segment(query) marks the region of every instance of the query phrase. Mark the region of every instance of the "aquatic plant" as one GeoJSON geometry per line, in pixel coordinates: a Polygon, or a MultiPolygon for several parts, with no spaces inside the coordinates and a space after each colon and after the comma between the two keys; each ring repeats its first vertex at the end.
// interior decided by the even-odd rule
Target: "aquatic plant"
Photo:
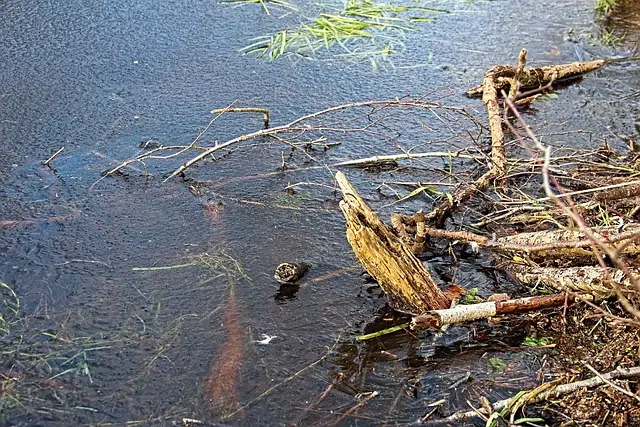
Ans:
{"type": "Polygon", "coordinates": [[[602,44],[606,46],[613,47],[620,44],[624,41],[625,35],[623,34],[620,36],[616,35],[615,29],[608,30],[603,28],[599,35],[598,39],[602,44]]]}
{"type": "Polygon", "coordinates": [[[254,4],[258,4],[263,8],[267,15],[270,15],[270,10],[269,12],[268,6],[275,6],[290,10],[297,11],[298,10],[296,6],[292,4],[282,0],[229,0],[221,2],[224,4],[234,4],[239,5],[254,4]]]}
{"type": "Polygon", "coordinates": [[[134,267],[131,271],[142,272],[162,271],[178,269],[190,267],[200,267],[205,269],[209,278],[220,278],[230,285],[242,279],[249,281],[251,280],[246,274],[240,262],[224,251],[214,251],[197,254],[190,257],[182,263],[169,265],[144,267],[134,267]]]}
{"type": "Polygon", "coordinates": [[[14,290],[6,284],[0,281],[0,334],[9,334],[11,330],[11,320],[17,316],[20,305],[18,297],[14,290]]]}
{"type": "MultiPolygon", "coordinates": [[[[332,13],[325,11],[308,23],[303,24],[296,29],[283,29],[271,35],[258,38],[256,42],[242,49],[245,54],[257,54],[259,59],[266,58],[274,60],[287,54],[303,56],[311,56],[319,49],[323,48],[328,50],[338,44],[347,54],[358,54],[358,47],[353,48],[349,45],[353,40],[374,39],[380,36],[382,31],[410,32],[419,30],[413,24],[417,23],[432,22],[436,19],[425,14],[432,13],[446,13],[447,11],[439,9],[418,6],[396,5],[376,2],[371,0],[349,0],[343,9],[332,13]],[[410,12],[418,14],[407,16],[410,12]]],[[[383,47],[368,53],[383,55],[388,55],[396,52],[392,46],[392,41],[397,38],[397,32],[395,37],[391,34],[387,34],[383,47]]]]}
{"type": "MultiPolygon", "coordinates": [[[[242,280],[251,280],[246,274],[240,262],[224,251],[220,250],[194,255],[179,264],[149,267],[135,267],[132,271],[163,271],[194,267],[198,267],[206,270],[206,278],[195,285],[201,286],[216,280],[227,284],[228,296],[223,308],[225,320],[223,323],[226,336],[211,366],[209,375],[204,381],[203,389],[205,398],[205,405],[213,412],[221,416],[227,416],[240,410],[240,405],[237,393],[237,382],[244,356],[244,347],[243,332],[241,324],[241,315],[236,296],[235,285],[242,280]]],[[[211,216],[210,212],[205,208],[206,216],[211,216]]]]}
{"type": "Polygon", "coordinates": [[[596,0],[596,3],[594,9],[597,13],[604,15],[609,15],[617,8],[619,4],[619,0],[596,0]]]}

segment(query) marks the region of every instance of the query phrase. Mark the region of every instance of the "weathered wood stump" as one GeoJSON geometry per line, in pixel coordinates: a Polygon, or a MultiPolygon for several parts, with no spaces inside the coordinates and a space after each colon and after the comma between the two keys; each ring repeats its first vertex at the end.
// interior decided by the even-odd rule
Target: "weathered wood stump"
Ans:
{"type": "Polygon", "coordinates": [[[347,225],[347,238],[356,256],[365,269],[380,285],[388,297],[390,304],[397,309],[414,313],[421,313],[431,310],[444,309],[450,307],[450,302],[446,295],[439,289],[422,263],[402,242],[362,199],[343,173],[337,172],[336,180],[343,193],[343,199],[340,203],[340,207],[345,217],[347,225]]]}

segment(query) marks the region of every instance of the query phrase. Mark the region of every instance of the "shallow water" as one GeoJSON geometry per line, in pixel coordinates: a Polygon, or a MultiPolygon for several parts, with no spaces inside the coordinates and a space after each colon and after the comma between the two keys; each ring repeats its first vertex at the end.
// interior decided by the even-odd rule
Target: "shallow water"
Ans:
{"type": "MultiPolygon", "coordinates": [[[[73,372],[54,378],[24,410],[16,409],[2,415],[2,422],[17,425],[119,424],[142,419],[144,425],[168,425],[184,417],[216,422],[240,406],[244,409],[223,422],[232,425],[367,425],[408,423],[433,410],[426,405],[445,397],[444,413],[466,407],[465,399],[483,394],[496,399],[533,385],[541,355],[526,351],[504,352],[504,344],[518,345],[527,333],[520,326],[457,328],[440,337],[417,337],[404,333],[358,345],[353,336],[389,325],[381,297],[363,279],[345,238],[343,221],[332,189],[302,185],[292,197],[284,189],[287,184],[306,181],[333,185],[328,170],[276,173],[289,149],[272,142],[258,143],[187,173],[188,178],[161,182],[180,162],[157,162],[128,169],[124,175],[100,179],[101,171],[139,152],[138,142],[152,138],[164,144],[188,144],[211,119],[210,111],[240,99],[246,105],[268,107],[275,125],[300,115],[345,102],[413,95],[440,98],[448,105],[465,105],[482,116],[481,102],[464,99],[460,92],[479,82],[484,70],[495,64],[513,62],[523,45],[529,52],[529,63],[541,65],[625,54],[632,46],[623,44],[616,50],[593,43],[589,37],[596,29],[590,0],[447,2],[437,4],[454,11],[404,39],[406,50],[373,74],[370,63],[338,59],[260,61],[238,52],[252,38],[297,21],[297,14],[266,16],[259,6],[232,7],[209,1],[151,2],[42,2],[9,0],[2,3],[0,82],[0,220],[17,222],[0,226],[0,278],[21,296],[24,315],[39,314],[34,326],[63,330],[66,338],[92,337],[98,349],[83,355],[91,377],[73,372]],[[313,265],[299,289],[281,289],[271,275],[280,261],[303,260],[313,265]],[[134,272],[132,268],[190,264],[195,259],[221,263],[232,272],[220,274],[220,264],[134,272]],[[497,374],[486,367],[493,356],[503,358],[508,369],[497,374]],[[66,148],[52,163],[54,171],[39,164],[62,146],[66,148]],[[234,396],[231,402],[211,404],[213,392],[234,396]],[[357,407],[358,395],[375,391],[379,394],[357,407]],[[203,183],[198,198],[189,189],[194,179],[203,183]],[[214,382],[231,384],[216,391],[206,383],[211,376],[214,382]],[[221,357],[234,362],[232,367],[215,369],[221,357]],[[259,344],[263,334],[278,336],[267,345],[259,344]],[[239,331],[240,339],[229,342],[229,331],[239,331]],[[229,260],[241,263],[244,277],[229,260]]],[[[633,135],[638,113],[639,67],[633,64],[615,64],[559,92],[559,99],[538,104],[530,119],[559,133],[546,142],[578,148],[596,147],[606,141],[623,150],[625,136],[633,135]],[[586,141],[576,129],[593,133],[586,141]]],[[[405,172],[348,171],[354,183],[377,208],[389,202],[374,189],[383,180],[407,180],[418,172],[422,180],[441,181],[442,160],[422,160],[405,172]]],[[[398,119],[398,144],[408,147],[431,138],[429,151],[469,145],[468,139],[456,137],[435,117],[420,116],[430,133],[425,138],[423,126],[398,119]]],[[[394,144],[357,135],[340,138],[341,146],[317,155],[322,163],[398,151],[394,144]]],[[[453,267],[439,257],[431,263],[445,280],[457,274],[462,285],[494,293],[496,280],[480,259],[453,267]]],[[[231,115],[215,123],[203,142],[222,141],[261,126],[259,117],[231,115]]],[[[84,347],[76,342],[41,380],[53,377],[77,362],[65,362],[84,347]]],[[[384,207],[383,212],[420,209],[426,200],[384,207]]],[[[289,166],[307,166],[305,156],[296,152],[289,166]]],[[[627,26],[629,41],[637,29],[627,26]]]]}

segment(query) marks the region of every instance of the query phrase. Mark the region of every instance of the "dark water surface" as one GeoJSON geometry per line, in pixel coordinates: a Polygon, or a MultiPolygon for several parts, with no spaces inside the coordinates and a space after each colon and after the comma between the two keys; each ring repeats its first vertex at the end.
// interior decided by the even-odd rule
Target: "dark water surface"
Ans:
{"type": "MultiPolygon", "coordinates": [[[[12,425],[122,424],[142,419],[141,425],[166,425],[185,417],[217,422],[238,405],[247,407],[224,422],[233,425],[366,425],[410,423],[432,410],[429,403],[446,398],[443,413],[465,407],[468,396],[502,397],[535,384],[535,370],[542,364],[539,353],[503,353],[488,347],[457,350],[446,339],[468,341],[469,328],[452,328],[441,341],[401,334],[385,340],[355,345],[354,335],[385,326],[384,318],[365,328],[384,304],[367,288],[344,236],[344,223],[332,190],[316,186],[301,187],[293,197],[283,191],[287,184],[305,181],[332,185],[331,175],[324,168],[303,173],[277,173],[253,179],[229,179],[277,171],[288,148],[272,142],[256,144],[187,174],[210,183],[195,197],[180,177],[160,184],[180,161],[148,163],[150,177],[129,168],[124,175],[100,179],[100,171],[138,153],[140,141],[152,138],[164,144],[188,144],[211,119],[210,111],[240,99],[246,105],[268,107],[275,125],[338,103],[410,95],[444,97],[449,105],[466,105],[482,118],[481,102],[466,100],[460,93],[478,82],[488,66],[514,61],[521,47],[528,47],[530,64],[543,65],[624,54],[633,47],[625,43],[613,51],[588,38],[595,28],[591,1],[506,1],[428,3],[460,12],[438,16],[438,21],[406,36],[406,51],[374,74],[368,61],[353,63],[346,59],[257,61],[238,52],[252,38],[295,22],[300,16],[272,9],[268,17],[257,4],[234,8],[211,1],[186,0],[169,2],[26,1],[4,0],[0,6],[0,231],[0,279],[21,295],[23,315],[38,315],[33,326],[46,326],[72,344],[40,376],[24,405],[1,414],[0,421],[12,425]],[[298,292],[280,290],[272,275],[276,264],[295,259],[313,265],[298,292]],[[487,361],[498,354],[512,369],[499,382],[487,368],[487,361]],[[131,268],[190,264],[197,260],[210,264],[137,272],[131,268]],[[52,162],[55,172],[39,164],[62,146],[66,149],[52,162]],[[379,393],[356,409],[361,393],[379,393]],[[278,336],[266,345],[261,344],[262,334],[278,336]],[[310,367],[333,348],[329,357],[310,367]],[[241,275],[232,259],[243,266],[241,275]]],[[[546,141],[578,148],[596,147],[605,139],[619,150],[625,146],[617,135],[632,135],[638,115],[639,67],[619,64],[611,66],[560,92],[557,100],[538,104],[533,121],[566,131],[588,130],[592,138],[569,132],[546,141]]],[[[391,143],[343,135],[341,146],[320,157],[322,163],[398,151],[391,143]]],[[[201,142],[209,144],[257,129],[261,119],[237,114],[219,120],[201,142]]],[[[491,274],[462,264],[460,284],[493,292],[491,274]]],[[[355,184],[376,204],[379,177],[365,172],[350,172],[355,184]]],[[[421,180],[439,180],[440,159],[415,162],[421,180]]],[[[514,328],[503,341],[519,343],[526,331],[514,328]]],[[[415,126],[403,136],[408,145],[423,137],[415,126]]],[[[469,145],[454,139],[428,148],[441,149],[469,145]]],[[[23,375],[8,364],[0,366],[4,377],[23,375]]],[[[426,124],[439,137],[438,119],[432,116],[426,124]]],[[[422,201],[409,206],[393,205],[389,210],[420,209],[422,201]]],[[[305,157],[297,152],[291,162],[304,167],[305,157]]],[[[630,41],[638,29],[627,25],[630,41]]]]}

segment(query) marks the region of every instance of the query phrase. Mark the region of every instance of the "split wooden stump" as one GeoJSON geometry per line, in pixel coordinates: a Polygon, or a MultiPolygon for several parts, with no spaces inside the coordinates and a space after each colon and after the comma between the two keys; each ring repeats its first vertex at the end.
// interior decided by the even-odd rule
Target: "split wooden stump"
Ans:
{"type": "Polygon", "coordinates": [[[365,269],[380,285],[388,297],[391,305],[396,309],[416,313],[422,313],[430,310],[447,309],[451,304],[446,295],[440,290],[423,264],[401,241],[391,230],[362,199],[343,173],[337,172],[336,180],[343,193],[343,199],[340,203],[340,207],[345,217],[347,226],[347,238],[356,256],[365,269]]]}

